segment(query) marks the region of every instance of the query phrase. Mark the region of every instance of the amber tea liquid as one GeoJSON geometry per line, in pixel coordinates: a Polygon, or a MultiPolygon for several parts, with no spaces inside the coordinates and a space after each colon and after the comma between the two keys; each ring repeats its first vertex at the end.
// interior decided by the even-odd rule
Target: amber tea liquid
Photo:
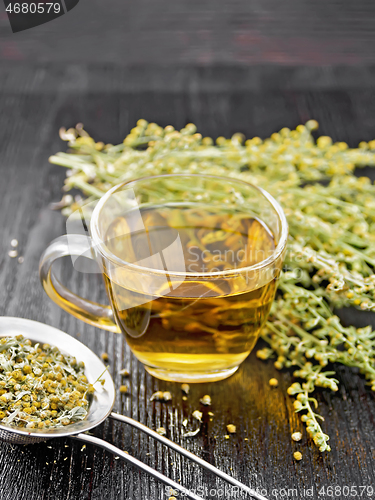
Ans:
{"type": "Polygon", "coordinates": [[[204,280],[204,273],[235,270],[256,264],[271,255],[275,248],[275,240],[270,230],[258,219],[236,211],[212,207],[175,205],[151,207],[140,210],[144,227],[140,230],[135,221],[139,219],[126,216],[115,219],[108,229],[105,241],[108,249],[123,261],[135,263],[157,252],[178,234],[180,240],[186,272],[197,273],[196,277],[183,278],[176,288],[169,282],[163,287],[149,295],[139,290],[132,280],[127,280],[125,267],[123,279],[119,280],[111,273],[103,271],[107,290],[117,322],[131,349],[149,372],[167,380],[175,380],[174,373],[179,373],[178,380],[194,381],[207,380],[207,373],[211,374],[209,380],[215,380],[215,373],[221,373],[216,379],[221,379],[223,370],[234,370],[247,357],[257,340],[260,330],[268,315],[275,294],[276,280],[272,280],[260,287],[249,291],[238,291],[230,279],[204,280]]]}

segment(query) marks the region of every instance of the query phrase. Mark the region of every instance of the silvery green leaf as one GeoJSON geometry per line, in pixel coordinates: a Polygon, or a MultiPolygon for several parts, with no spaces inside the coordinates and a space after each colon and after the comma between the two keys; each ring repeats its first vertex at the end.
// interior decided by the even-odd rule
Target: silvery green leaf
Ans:
{"type": "Polygon", "coordinates": [[[0,352],[3,352],[4,350],[8,350],[9,348],[14,347],[18,345],[18,341],[13,337],[9,337],[6,342],[0,345],[0,352]]]}
{"type": "Polygon", "coordinates": [[[13,421],[17,416],[19,412],[19,410],[17,409],[7,417],[4,420],[3,418],[3,423],[7,424],[11,424],[13,421]]]}
{"type": "Polygon", "coordinates": [[[24,396],[26,395],[30,395],[32,393],[29,391],[21,391],[23,392],[19,393],[14,401],[15,402],[19,400],[24,396]]]}
{"type": "Polygon", "coordinates": [[[86,417],[87,413],[87,412],[84,408],[77,406],[79,407],[76,407],[71,410],[70,411],[68,415],[71,420],[82,420],[86,417]]]}

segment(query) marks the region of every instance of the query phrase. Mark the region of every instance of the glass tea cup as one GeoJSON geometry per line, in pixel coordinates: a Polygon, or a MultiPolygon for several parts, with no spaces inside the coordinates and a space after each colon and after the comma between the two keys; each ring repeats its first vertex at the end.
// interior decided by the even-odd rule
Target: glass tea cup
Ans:
{"type": "Polygon", "coordinates": [[[233,374],[253,349],[273,302],[285,252],[288,233],[287,220],[278,202],[264,190],[237,179],[207,175],[185,174],[167,174],[129,181],[112,188],[97,203],[87,223],[83,220],[84,234],[69,233],[54,240],[41,257],[40,276],[45,291],[58,305],[76,317],[94,326],[124,335],[134,355],[142,362],[149,373],[161,379],[182,382],[201,382],[221,380],[233,374]],[[79,297],[64,287],[55,276],[51,268],[54,260],[67,255],[72,256],[73,263],[83,256],[95,260],[103,276],[110,306],[101,305],[79,297]]]}

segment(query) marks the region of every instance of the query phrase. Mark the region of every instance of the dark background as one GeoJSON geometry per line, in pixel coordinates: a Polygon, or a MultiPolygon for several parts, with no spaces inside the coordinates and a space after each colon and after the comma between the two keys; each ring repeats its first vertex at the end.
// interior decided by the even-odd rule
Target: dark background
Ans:
{"type": "Polygon", "coordinates": [[[233,65],[265,64],[318,66],[325,65],[361,65],[373,63],[375,35],[374,24],[375,7],[373,0],[364,0],[349,2],[342,0],[304,0],[279,2],[275,0],[185,0],[173,2],[166,0],[140,0],[133,2],[126,0],[80,0],[79,4],[66,15],[44,26],[12,36],[5,13],[1,16],[1,32],[0,59],[34,62],[111,62],[116,64],[197,65],[228,64],[233,65]]]}
{"type": "MultiPolygon", "coordinates": [[[[148,376],[129,351],[122,337],[95,329],[76,320],[55,306],[42,291],[37,273],[39,257],[50,241],[66,231],[63,216],[49,209],[49,203],[60,199],[65,169],[48,164],[48,156],[66,147],[58,138],[58,128],[82,122],[96,139],[113,143],[120,142],[139,118],[180,127],[192,121],[205,136],[229,135],[237,131],[265,137],[284,126],[293,127],[314,117],[321,123],[320,131],[352,145],[375,138],[375,2],[243,0],[227,2],[189,1],[171,2],[163,1],[83,0],[65,16],[28,31],[12,34],[5,12],[0,9],[0,314],[43,321],[74,335],[98,354],[109,352],[110,369],[117,387],[122,383],[117,371],[124,367],[130,370],[129,396],[117,396],[115,409],[154,428],[165,426],[167,436],[251,486],[271,489],[296,488],[301,499],[305,488],[314,487],[314,499],[332,498],[317,492],[320,487],[375,485],[374,397],[362,378],[351,370],[336,366],[341,389],[335,395],[321,389],[317,393],[326,432],[331,436],[332,453],[320,454],[307,436],[285,392],[292,379],[289,372],[282,373],[251,355],[234,377],[220,383],[193,386],[188,401],[183,403],[179,386],[162,382],[148,376]],[[181,437],[181,421],[200,408],[199,397],[210,393],[213,405],[205,410],[203,433],[188,442],[181,437]],[[172,404],[148,402],[154,390],[171,390],[173,398],[172,404]],[[11,238],[19,239],[19,254],[25,258],[23,265],[8,256],[11,238]],[[237,434],[225,441],[226,424],[237,424],[237,434]],[[296,445],[289,435],[298,429],[303,432],[303,440],[296,445]],[[281,381],[278,389],[271,390],[267,382],[274,375],[281,381]],[[292,457],[295,450],[303,452],[303,460],[297,464],[292,457]],[[211,423],[206,412],[216,413],[211,423]]],[[[57,440],[24,448],[0,443],[0,500],[89,500],[114,499],[159,500],[167,497],[162,486],[103,451],[66,440],[57,440]]],[[[107,422],[94,432],[191,488],[216,485],[212,476],[125,426],[107,422]]],[[[96,301],[105,301],[103,286],[98,277],[77,275],[66,261],[62,267],[62,281],[75,291],[96,301]]],[[[374,316],[347,310],[344,321],[366,325],[374,316]]],[[[338,489],[333,498],[344,498],[338,489]]]]}

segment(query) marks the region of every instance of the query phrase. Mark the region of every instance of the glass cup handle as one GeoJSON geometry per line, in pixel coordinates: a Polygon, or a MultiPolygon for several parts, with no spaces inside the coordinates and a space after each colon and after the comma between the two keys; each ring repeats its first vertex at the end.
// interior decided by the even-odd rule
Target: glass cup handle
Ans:
{"type": "Polygon", "coordinates": [[[90,238],[86,236],[78,234],[70,234],[68,239],[67,235],[61,236],[52,241],[42,255],[40,260],[39,267],[40,280],[45,291],[50,298],[63,309],[77,318],[99,328],[120,334],[120,330],[115,321],[111,307],[90,301],[81,297],[64,287],[56,277],[52,269],[52,264],[59,258],[67,256],[83,256],[94,260],[91,254],[90,242],[90,238]]]}

